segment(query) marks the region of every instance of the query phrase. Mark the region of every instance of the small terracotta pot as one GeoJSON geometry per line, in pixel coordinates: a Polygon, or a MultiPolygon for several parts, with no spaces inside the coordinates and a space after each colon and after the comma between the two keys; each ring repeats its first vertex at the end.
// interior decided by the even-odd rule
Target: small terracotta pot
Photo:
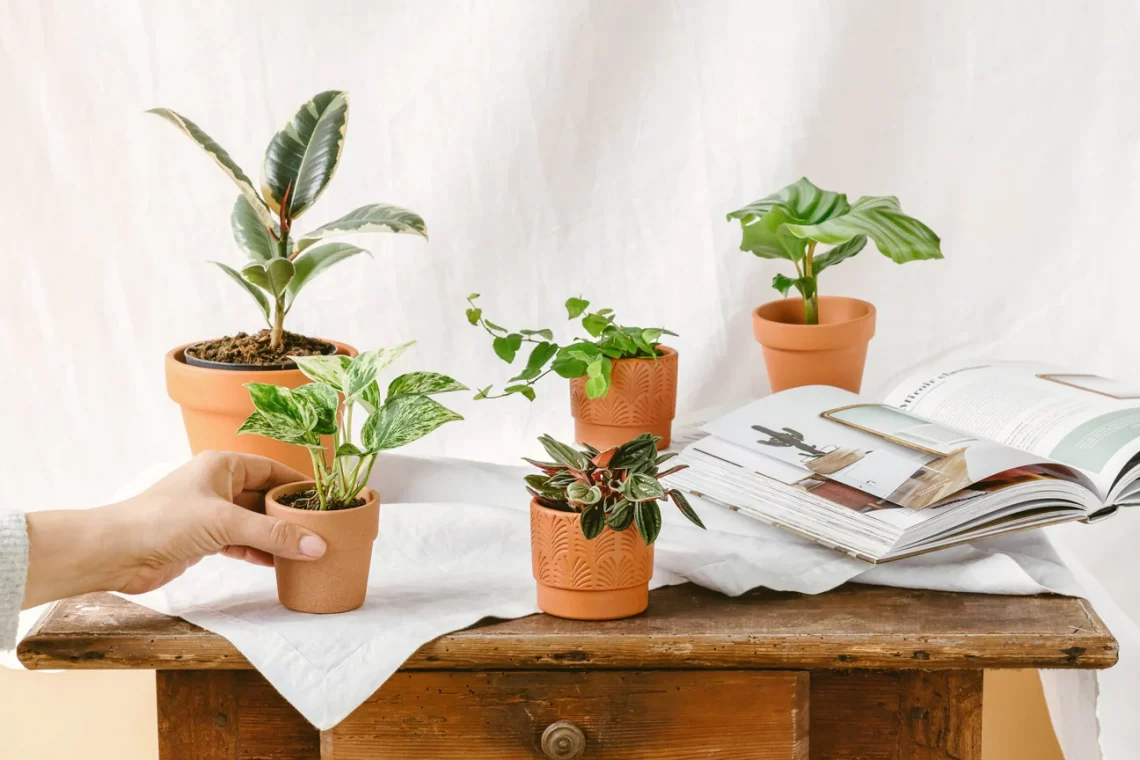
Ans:
{"type": "Polygon", "coordinates": [[[770,302],[759,307],[752,313],[755,338],[762,344],[768,375],[773,392],[805,385],[830,385],[858,393],[861,385],[868,343],[875,332],[876,309],[872,304],[858,299],[833,296],[819,296],[819,325],[804,325],[803,301],[799,298],[789,298],[770,302]]]}
{"type": "MultiPolygon", "coordinates": [[[[238,435],[237,430],[254,409],[244,383],[257,382],[295,388],[310,381],[298,369],[272,370],[217,369],[193,366],[186,363],[184,353],[189,344],[172,349],[165,357],[166,384],[169,396],[180,405],[190,447],[194,454],[207,450],[233,451],[267,456],[309,476],[313,476],[311,459],[306,448],[251,434],[238,435]]],[[[336,345],[338,354],[356,356],[356,350],[350,346],[330,341],[336,345]]],[[[326,447],[330,445],[331,438],[326,441],[326,447]]]]}
{"type": "Polygon", "coordinates": [[[278,497],[313,488],[312,480],[279,486],[266,494],[266,514],[303,527],[322,537],[327,545],[326,553],[316,561],[274,560],[279,600],[287,608],[301,612],[326,614],[350,611],[361,606],[366,598],[373,543],[378,534],[379,495],[366,487],[360,494],[367,502],[362,506],[345,510],[325,511],[295,509],[276,502],[278,497]]]}
{"type": "Polygon", "coordinates": [[[571,411],[574,418],[576,440],[602,450],[619,445],[647,432],[662,438],[658,448],[667,448],[671,441],[671,427],[676,409],[678,362],[678,351],[660,344],[661,355],[654,359],[613,359],[610,389],[604,398],[590,399],[585,392],[586,377],[571,379],[571,411]]]}
{"type": "Polygon", "coordinates": [[[620,533],[607,527],[595,539],[587,540],[581,531],[579,514],[548,509],[531,500],[532,569],[537,585],[537,604],[546,613],[560,617],[581,620],[608,620],[629,617],[645,610],[648,605],[648,585],[653,573],[654,546],[645,544],[635,525],[620,533]]]}

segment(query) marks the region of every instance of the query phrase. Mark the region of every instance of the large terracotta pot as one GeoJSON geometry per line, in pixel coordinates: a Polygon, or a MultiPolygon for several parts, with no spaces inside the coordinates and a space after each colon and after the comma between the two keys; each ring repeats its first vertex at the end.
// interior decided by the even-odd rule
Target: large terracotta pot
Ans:
{"type": "Polygon", "coordinates": [[[571,409],[575,422],[575,436],[577,441],[602,450],[619,445],[647,432],[662,438],[658,448],[668,447],[671,441],[671,427],[676,409],[678,367],[678,352],[660,344],[661,355],[654,359],[613,359],[610,389],[604,398],[591,399],[585,394],[586,377],[571,379],[571,409]]]}
{"type": "Polygon", "coordinates": [[[278,486],[266,494],[266,513],[271,516],[301,526],[320,536],[327,543],[326,553],[318,560],[306,561],[274,559],[279,600],[286,607],[295,611],[311,613],[335,613],[348,611],[361,607],[366,597],[373,544],[378,534],[379,495],[367,487],[360,494],[367,502],[360,507],[331,511],[301,510],[280,504],[276,498],[312,488],[315,483],[308,481],[278,486]]]}
{"type": "Polygon", "coordinates": [[[595,539],[587,540],[581,531],[579,514],[548,509],[531,500],[532,569],[537,585],[537,603],[544,612],[564,618],[583,620],[608,620],[628,617],[644,611],[648,605],[648,584],[653,572],[653,545],[647,546],[634,525],[620,533],[607,527],[595,539]]]}
{"type": "Polygon", "coordinates": [[[872,304],[858,299],[834,296],[819,296],[819,325],[804,325],[803,301],[799,298],[789,298],[770,302],[759,307],[752,313],[755,337],[762,345],[771,388],[774,392],[805,385],[830,385],[857,393],[860,389],[868,344],[875,331],[876,310],[872,304]]]}
{"type": "MultiPolygon", "coordinates": [[[[185,363],[184,352],[192,343],[172,349],[165,357],[166,384],[169,396],[180,405],[192,453],[196,454],[205,450],[235,451],[266,456],[309,476],[313,476],[311,459],[306,448],[250,434],[238,436],[237,429],[254,410],[245,383],[256,382],[295,388],[310,381],[298,369],[272,370],[241,369],[225,370],[193,366],[185,363]]],[[[351,346],[330,341],[336,345],[338,354],[354,356],[358,353],[351,346]]],[[[330,437],[326,442],[326,447],[331,445],[330,437]]]]}

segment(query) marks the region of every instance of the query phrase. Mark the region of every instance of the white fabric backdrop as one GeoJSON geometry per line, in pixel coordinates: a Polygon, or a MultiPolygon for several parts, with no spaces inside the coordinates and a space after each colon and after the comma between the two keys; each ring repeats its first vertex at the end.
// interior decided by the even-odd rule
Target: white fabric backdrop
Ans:
{"type": "MultiPolygon", "coordinates": [[[[478,290],[492,320],[566,332],[561,301],[582,294],[634,323],[663,323],[680,333],[682,410],[733,402],[768,390],[748,319],[780,265],[738,252],[739,231],[723,214],[805,174],[819,185],[853,194],[893,194],[942,236],[946,261],[897,266],[870,251],[823,276],[823,292],[865,297],[879,307],[879,332],[871,346],[865,389],[878,394],[900,375],[927,359],[978,354],[1050,360],[1109,375],[1140,378],[1140,354],[1133,351],[1136,256],[1128,218],[1140,202],[1140,10],[1128,2],[668,2],[664,0],[439,2],[50,2],[0,1],[0,140],[6,145],[0,208],[5,273],[0,279],[0,351],[6,359],[0,452],[7,498],[30,508],[79,486],[86,502],[108,497],[131,471],[185,454],[177,409],[164,395],[161,356],[176,343],[259,326],[255,309],[207,260],[240,261],[227,225],[234,192],[221,173],[182,136],[143,110],[158,105],[173,107],[201,124],[255,177],[269,135],[311,94],[333,87],[350,91],[352,106],[345,160],[330,189],[303,223],[316,225],[368,201],[398,202],[424,215],[433,239],[372,238],[376,259],[348,261],[307,290],[291,318],[292,328],[369,348],[415,338],[420,342],[403,366],[447,371],[475,386],[511,375],[462,316],[464,295],[478,290]]],[[[567,392],[554,380],[531,406],[522,400],[457,404],[469,422],[446,427],[411,451],[510,461],[540,432],[569,433],[567,392]]],[[[1140,514],[1065,532],[1062,539],[1134,618],[1140,615],[1133,544],[1140,514]]],[[[1126,758],[1137,737],[1106,736],[1126,758]]]]}

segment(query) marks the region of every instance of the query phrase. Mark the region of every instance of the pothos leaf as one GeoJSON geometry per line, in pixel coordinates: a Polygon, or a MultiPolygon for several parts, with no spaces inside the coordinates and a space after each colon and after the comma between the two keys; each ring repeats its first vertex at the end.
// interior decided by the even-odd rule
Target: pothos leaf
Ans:
{"type": "Polygon", "coordinates": [[[319,439],[315,433],[302,432],[291,426],[283,426],[271,421],[268,417],[261,412],[255,410],[243,423],[236,432],[240,434],[254,434],[291,444],[307,446],[319,443],[319,439]]]}
{"type": "Polygon", "coordinates": [[[427,396],[419,395],[397,396],[387,402],[368,418],[361,432],[361,442],[368,453],[398,448],[425,436],[447,422],[462,420],[462,417],[427,396]]]}
{"type": "Polygon", "coordinates": [[[351,357],[343,355],[333,355],[331,356],[290,356],[289,358],[296,363],[301,372],[312,381],[329,385],[338,392],[343,392],[346,369],[352,361],[351,357]]]}
{"type": "Polygon", "coordinates": [[[415,372],[402,375],[393,380],[388,387],[387,395],[389,399],[401,395],[428,395],[458,391],[469,390],[466,386],[448,376],[431,372],[415,372]]]}
{"type": "Polygon", "coordinates": [[[393,347],[364,352],[352,359],[345,372],[345,382],[343,388],[346,397],[353,398],[360,394],[375,381],[377,374],[402,355],[415,341],[393,347]]]}
{"type": "Polygon", "coordinates": [[[323,383],[311,383],[298,387],[292,391],[292,397],[311,404],[317,413],[318,422],[312,431],[322,435],[333,435],[337,430],[336,420],[339,398],[336,390],[333,386],[323,383]]]}

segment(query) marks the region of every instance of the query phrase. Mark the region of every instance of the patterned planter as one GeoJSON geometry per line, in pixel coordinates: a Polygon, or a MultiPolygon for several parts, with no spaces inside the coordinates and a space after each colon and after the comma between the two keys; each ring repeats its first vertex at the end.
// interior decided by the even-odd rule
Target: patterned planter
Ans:
{"type": "Polygon", "coordinates": [[[600,535],[589,541],[581,531],[579,514],[548,509],[531,500],[532,569],[537,585],[537,602],[543,611],[559,617],[583,620],[607,620],[628,617],[644,611],[648,605],[648,584],[653,572],[653,545],[647,546],[634,525],[621,533],[606,527],[600,535]]]}
{"type": "Polygon", "coordinates": [[[674,349],[660,345],[661,355],[655,359],[614,359],[610,387],[605,397],[591,400],[585,392],[586,377],[571,380],[571,409],[575,422],[576,440],[602,450],[619,445],[647,432],[663,438],[658,447],[667,448],[671,441],[671,426],[676,410],[678,367],[678,354],[674,349]]]}

